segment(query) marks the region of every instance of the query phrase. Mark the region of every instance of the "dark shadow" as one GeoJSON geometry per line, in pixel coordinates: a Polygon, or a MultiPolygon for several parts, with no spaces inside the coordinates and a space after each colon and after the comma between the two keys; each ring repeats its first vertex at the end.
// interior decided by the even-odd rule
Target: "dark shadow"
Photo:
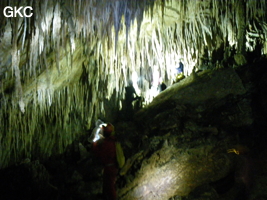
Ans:
{"type": "Polygon", "coordinates": [[[125,98],[123,102],[122,111],[122,116],[124,120],[128,121],[133,119],[133,114],[134,116],[135,111],[139,110],[142,106],[141,107],[142,102],[141,101],[141,97],[138,96],[134,87],[132,81],[129,81],[129,83],[127,87],[125,87],[125,98]]]}

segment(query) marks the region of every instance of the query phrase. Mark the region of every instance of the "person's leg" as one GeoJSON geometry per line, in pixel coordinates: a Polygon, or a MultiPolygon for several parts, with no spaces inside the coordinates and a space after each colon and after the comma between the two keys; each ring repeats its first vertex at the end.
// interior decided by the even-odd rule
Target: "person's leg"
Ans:
{"type": "Polygon", "coordinates": [[[116,200],[117,196],[116,189],[116,179],[117,171],[118,171],[116,167],[114,166],[108,166],[110,167],[105,167],[103,177],[103,195],[106,200],[116,200]]]}

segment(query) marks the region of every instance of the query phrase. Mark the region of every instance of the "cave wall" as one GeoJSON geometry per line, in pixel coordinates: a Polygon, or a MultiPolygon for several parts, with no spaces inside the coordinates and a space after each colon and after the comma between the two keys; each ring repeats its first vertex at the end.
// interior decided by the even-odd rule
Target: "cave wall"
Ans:
{"type": "MultiPolygon", "coordinates": [[[[137,139],[131,139],[132,145],[139,148],[132,148],[128,160],[134,160],[130,168],[126,163],[125,168],[129,171],[123,172],[124,177],[120,177],[118,185],[124,180],[119,189],[119,199],[223,199],[249,199],[266,198],[265,172],[266,164],[266,152],[265,148],[266,126],[263,119],[267,114],[264,110],[264,104],[260,103],[265,100],[264,93],[259,91],[265,90],[263,86],[266,74],[266,58],[261,58],[257,62],[248,64],[236,70],[229,68],[200,72],[173,85],[158,95],[149,106],[136,113],[134,121],[139,134],[129,136],[137,139]],[[239,149],[240,153],[230,153],[229,149],[239,149]],[[259,67],[255,71],[255,66],[259,67]]],[[[124,141],[124,148],[128,151],[130,145],[124,141]]]]}
{"type": "MultiPolygon", "coordinates": [[[[135,2],[117,1],[108,2],[104,1],[47,1],[1,1],[1,9],[8,5],[15,6],[23,6],[28,5],[33,7],[34,13],[33,18],[6,18],[1,14],[0,78],[1,82],[0,96],[1,138],[1,168],[15,163],[27,157],[34,158],[47,158],[53,153],[60,154],[76,139],[85,134],[85,129],[90,129],[95,120],[100,117],[112,120],[114,110],[120,109],[121,102],[124,97],[124,88],[134,72],[139,77],[146,77],[142,80],[148,85],[157,85],[157,80],[150,80],[151,73],[157,73],[165,77],[164,81],[169,85],[173,82],[175,68],[182,57],[185,67],[185,74],[190,75],[195,65],[197,69],[213,68],[217,62],[219,66],[230,66],[229,61],[238,49],[238,53],[234,58],[233,65],[238,66],[246,62],[239,48],[254,52],[257,43],[261,53],[266,54],[266,18],[265,13],[266,1],[245,0],[243,6],[239,6],[238,1],[142,1],[135,2]],[[105,113],[109,104],[115,107],[109,113],[105,113]],[[227,49],[222,57],[221,49],[227,49]]],[[[139,88],[139,94],[145,97],[147,105],[155,95],[145,86],[139,88]]]]}

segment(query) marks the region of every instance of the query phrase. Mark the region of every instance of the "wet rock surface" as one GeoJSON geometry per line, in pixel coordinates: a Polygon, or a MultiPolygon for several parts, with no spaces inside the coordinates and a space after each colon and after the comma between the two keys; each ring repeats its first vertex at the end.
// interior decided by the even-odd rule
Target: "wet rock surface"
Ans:
{"type": "MultiPolygon", "coordinates": [[[[265,135],[267,128],[265,123],[267,111],[266,106],[267,71],[264,67],[267,61],[263,59],[253,65],[258,66],[256,70],[252,64],[235,70],[231,69],[223,69],[211,71],[204,71],[175,84],[157,96],[149,106],[136,113],[132,122],[119,120],[115,123],[117,138],[121,141],[127,162],[118,175],[117,183],[119,199],[124,200],[138,199],[143,200],[155,199],[186,200],[208,200],[267,199],[266,187],[267,179],[266,167],[267,167],[265,135]]],[[[64,155],[55,155],[46,161],[28,160],[16,165],[0,171],[0,185],[3,192],[0,193],[0,199],[61,199],[74,200],[101,199],[102,183],[102,168],[97,159],[92,154],[88,140],[90,130],[85,135],[70,146],[64,155]]]]}

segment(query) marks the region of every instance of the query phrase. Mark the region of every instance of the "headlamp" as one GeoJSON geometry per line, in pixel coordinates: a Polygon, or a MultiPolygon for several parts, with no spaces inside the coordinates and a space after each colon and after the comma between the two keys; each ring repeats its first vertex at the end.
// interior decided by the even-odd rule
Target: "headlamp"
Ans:
{"type": "Polygon", "coordinates": [[[100,129],[104,126],[105,127],[108,125],[105,123],[101,123],[97,126],[99,127],[96,127],[95,136],[93,140],[93,142],[95,142],[101,138],[102,133],[101,132],[102,130],[100,129]]]}

